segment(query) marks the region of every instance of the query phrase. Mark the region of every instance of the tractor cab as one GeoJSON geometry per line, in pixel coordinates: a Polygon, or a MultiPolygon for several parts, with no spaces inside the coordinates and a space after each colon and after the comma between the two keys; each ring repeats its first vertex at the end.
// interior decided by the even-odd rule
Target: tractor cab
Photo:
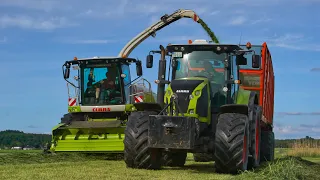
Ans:
{"type": "Polygon", "coordinates": [[[142,76],[142,71],[141,62],[135,59],[129,58],[95,58],[79,59],[75,58],[71,61],[66,61],[63,67],[65,67],[64,72],[64,78],[68,83],[69,106],[74,106],[78,105],[85,106],[95,106],[118,105],[123,105],[132,101],[130,98],[131,90],[131,77],[129,65],[132,63],[136,63],[137,73],[138,77],[142,76]],[[73,69],[75,74],[74,79],[74,83],[69,80],[71,65],[73,69]],[[73,97],[70,93],[69,85],[73,86],[75,90],[73,97]],[[70,101],[74,101],[74,103],[70,104],[70,101]]]}

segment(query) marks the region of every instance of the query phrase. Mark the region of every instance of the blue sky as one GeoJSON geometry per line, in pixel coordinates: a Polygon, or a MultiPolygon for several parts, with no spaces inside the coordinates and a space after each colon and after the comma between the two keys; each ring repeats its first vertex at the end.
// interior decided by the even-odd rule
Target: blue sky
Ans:
{"type": "MultiPolygon", "coordinates": [[[[269,0],[268,2],[259,0],[232,0],[215,2],[208,0],[178,0],[174,1],[128,0],[107,1],[97,0],[92,3],[76,0],[0,0],[0,51],[2,84],[0,90],[0,111],[1,123],[0,130],[11,129],[22,130],[26,132],[45,133],[51,132],[51,128],[59,122],[62,115],[67,112],[67,93],[66,84],[62,77],[61,66],[65,60],[69,60],[75,57],[116,56],[127,42],[145,28],[157,20],[165,13],[169,14],[180,8],[191,9],[195,10],[217,35],[221,43],[239,43],[241,32],[243,43],[249,41],[253,44],[261,44],[266,41],[272,54],[276,78],[275,93],[275,130],[276,138],[292,138],[308,136],[320,138],[320,98],[319,93],[320,85],[319,81],[320,75],[320,35],[315,32],[320,32],[320,24],[316,23],[320,16],[320,0],[269,0]]],[[[160,44],[165,46],[169,43],[185,43],[190,39],[209,39],[201,27],[190,19],[183,19],[158,32],[156,38],[151,37],[145,41],[131,53],[130,57],[139,58],[144,62],[149,50],[157,50],[160,44]]],[[[156,69],[144,69],[144,77],[153,82],[157,78],[156,69]]],[[[158,67],[156,62],[154,68],[158,67]]],[[[159,59],[158,55],[155,60],[159,59]]]]}

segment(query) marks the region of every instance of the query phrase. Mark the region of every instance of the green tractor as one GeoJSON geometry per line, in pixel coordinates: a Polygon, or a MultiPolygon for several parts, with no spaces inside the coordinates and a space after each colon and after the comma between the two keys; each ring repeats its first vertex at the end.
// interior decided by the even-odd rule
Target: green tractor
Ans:
{"type": "MultiPolygon", "coordinates": [[[[252,67],[257,68],[261,65],[261,56],[256,54],[253,50],[242,48],[238,45],[216,44],[200,41],[189,44],[170,44],[165,48],[160,45],[161,59],[159,63],[158,85],[157,100],[159,109],[132,112],[127,123],[124,142],[125,146],[124,158],[128,168],[159,169],[163,166],[184,166],[188,152],[198,156],[199,161],[203,161],[200,156],[206,156],[202,159],[211,159],[215,161],[215,168],[217,172],[228,173],[235,173],[246,170],[252,167],[258,167],[260,163],[260,122],[262,118],[262,108],[259,104],[259,97],[256,92],[240,88],[239,67],[247,64],[248,59],[252,60],[252,67]],[[166,79],[166,56],[170,56],[171,76],[171,81],[166,79]]],[[[149,54],[147,58],[146,68],[152,68],[153,60],[153,55],[149,54]]]]}
{"type": "Polygon", "coordinates": [[[68,113],[63,116],[60,123],[52,130],[52,142],[49,152],[71,152],[108,153],[123,153],[124,147],[123,142],[125,126],[130,112],[135,111],[140,108],[139,102],[146,104],[149,102],[155,103],[155,99],[150,83],[146,80],[142,78],[142,68],[141,61],[131,58],[105,57],[94,57],[96,58],[79,59],[75,58],[74,60],[66,61],[63,66],[64,78],[67,81],[69,101],[68,106],[68,113]],[[137,77],[134,84],[131,78],[130,69],[129,67],[132,62],[136,64],[137,77]],[[71,65],[75,75],[72,81],[70,77],[70,69],[71,65]]]}

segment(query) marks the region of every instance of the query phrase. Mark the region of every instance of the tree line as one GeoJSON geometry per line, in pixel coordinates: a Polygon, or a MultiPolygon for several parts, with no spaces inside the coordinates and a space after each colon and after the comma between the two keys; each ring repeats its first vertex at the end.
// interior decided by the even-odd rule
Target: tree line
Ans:
{"type": "MultiPolygon", "coordinates": [[[[44,134],[24,133],[23,131],[13,130],[6,130],[4,131],[0,131],[0,148],[4,148],[7,147],[9,148],[18,146],[23,148],[26,147],[30,147],[39,148],[44,147],[46,143],[51,141],[51,137],[52,138],[50,134],[44,134]]],[[[307,136],[305,138],[297,139],[288,139],[280,140],[276,139],[275,144],[276,148],[289,148],[293,147],[296,143],[303,144],[309,144],[312,146],[316,147],[320,147],[320,139],[315,139],[311,137],[307,136]]]]}
{"type": "Polygon", "coordinates": [[[6,147],[8,148],[15,147],[23,147],[21,148],[28,147],[39,148],[44,147],[46,143],[51,141],[51,135],[47,134],[42,134],[24,133],[23,131],[13,130],[6,130],[4,131],[0,131],[0,148],[2,148],[2,149],[6,147]]]}

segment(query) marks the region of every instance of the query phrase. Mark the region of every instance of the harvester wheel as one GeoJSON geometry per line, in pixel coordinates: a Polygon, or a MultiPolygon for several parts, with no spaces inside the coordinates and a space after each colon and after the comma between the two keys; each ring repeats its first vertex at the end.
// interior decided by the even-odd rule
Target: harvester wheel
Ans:
{"type": "Polygon", "coordinates": [[[260,122],[262,118],[262,110],[260,106],[255,106],[254,113],[253,117],[255,118],[251,121],[250,129],[251,141],[250,154],[253,156],[249,157],[248,168],[254,168],[258,167],[260,163],[261,141],[261,129],[260,122]]]}
{"type": "Polygon", "coordinates": [[[215,167],[217,172],[226,173],[237,173],[241,171],[247,170],[248,161],[250,133],[249,132],[249,123],[248,116],[243,114],[233,113],[225,113],[220,115],[219,115],[216,132],[215,139],[215,167]]]}
{"type": "Polygon", "coordinates": [[[274,149],[275,145],[274,132],[270,131],[261,131],[261,140],[263,143],[261,145],[261,161],[273,161],[274,159],[274,149]]]}
{"type": "Polygon", "coordinates": [[[187,152],[165,152],[163,158],[163,162],[164,160],[163,164],[164,166],[177,167],[183,167],[185,164],[187,156],[187,152]]]}
{"type": "Polygon", "coordinates": [[[213,155],[211,155],[207,153],[193,153],[193,157],[195,162],[209,162],[214,160],[213,155]]]}
{"type": "Polygon", "coordinates": [[[160,169],[161,165],[161,151],[157,149],[150,149],[146,146],[148,146],[148,131],[149,115],[156,115],[159,113],[152,111],[140,111],[136,112],[132,112],[128,119],[125,131],[124,146],[124,159],[126,164],[128,168],[149,169],[160,169]]]}

